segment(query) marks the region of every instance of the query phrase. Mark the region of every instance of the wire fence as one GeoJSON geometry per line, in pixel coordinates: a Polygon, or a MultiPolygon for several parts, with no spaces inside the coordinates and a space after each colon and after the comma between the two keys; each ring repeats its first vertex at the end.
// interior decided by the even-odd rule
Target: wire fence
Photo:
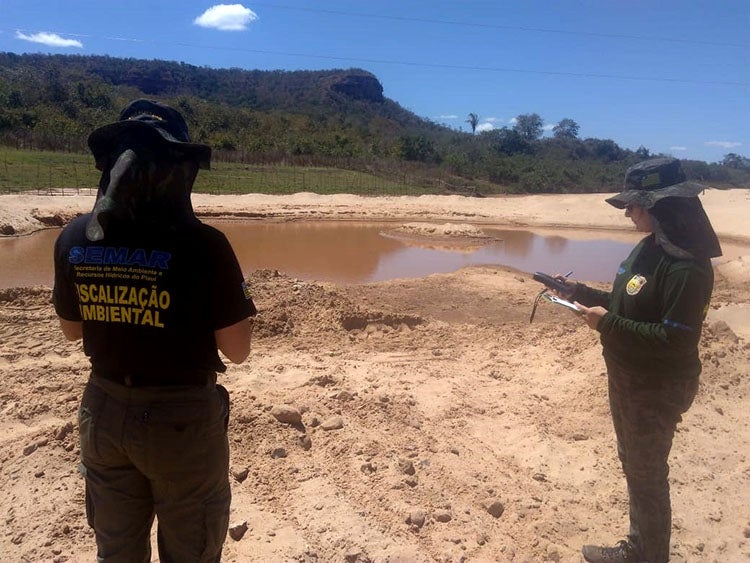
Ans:
{"type": "Polygon", "coordinates": [[[28,192],[56,194],[61,193],[73,194],[89,192],[97,188],[100,173],[94,168],[91,156],[75,153],[60,153],[40,151],[14,151],[0,148],[0,193],[9,193],[28,192]]]}
{"type": "MultiPolygon", "coordinates": [[[[446,176],[421,174],[409,170],[372,172],[319,167],[264,165],[245,165],[233,163],[215,162],[210,171],[200,171],[194,187],[194,192],[220,194],[242,194],[246,193],[287,194],[302,192],[312,192],[320,194],[347,193],[372,196],[459,193],[474,195],[477,189],[470,185],[452,183],[446,176]]],[[[70,154],[61,159],[57,153],[38,153],[37,158],[22,160],[0,156],[0,193],[7,194],[25,192],[54,195],[95,194],[101,174],[94,168],[90,155],[70,154]]]]}

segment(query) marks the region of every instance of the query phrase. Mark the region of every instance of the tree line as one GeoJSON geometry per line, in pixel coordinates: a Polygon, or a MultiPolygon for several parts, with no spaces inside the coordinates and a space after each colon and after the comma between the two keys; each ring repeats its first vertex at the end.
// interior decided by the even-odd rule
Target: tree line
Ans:
{"type": "MultiPolygon", "coordinates": [[[[87,136],[94,128],[116,120],[120,108],[136,97],[153,97],[177,107],[187,119],[194,141],[211,145],[217,159],[235,163],[328,166],[386,174],[405,166],[419,170],[422,177],[450,177],[456,185],[480,184],[483,191],[502,193],[594,192],[619,189],[626,167],[653,154],[646,148],[624,149],[609,139],[579,138],[580,125],[572,118],[563,119],[552,128],[552,137],[543,137],[544,120],[536,113],[518,115],[513,126],[478,132],[479,115],[468,113],[469,134],[419,117],[382,95],[382,87],[376,77],[363,69],[340,69],[320,71],[251,71],[239,69],[214,69],[172,62],[92,56],[46,55],[20,55],[0,52],[0,143],[6,146],[85,153],[87,136]]],[[[750,162],[742,155],[728,154],[722,162],[682,161],[690,178],[720,186],[749,186],[750,162]]]]}

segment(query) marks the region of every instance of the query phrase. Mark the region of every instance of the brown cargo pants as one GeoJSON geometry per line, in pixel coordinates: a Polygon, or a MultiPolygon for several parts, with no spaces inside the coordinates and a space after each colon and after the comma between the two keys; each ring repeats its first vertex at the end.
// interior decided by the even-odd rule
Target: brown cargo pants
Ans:
{"type": "Polygon", "coordinates": [[[231,495],[228,478],[228,452],[227,427],[229,407],[226,389],[213,383],[200,387],[127,387],[93,376],[85,388],[79,412],[79,426],[81,449],[81,470],[86,482],[86,512],[89,525],[94,529],[99,562],[149,562],[151,558],[150,534],[154,518],[158,518],[157,545],[161,562],[219,562],[228,526],[231,495]]]}

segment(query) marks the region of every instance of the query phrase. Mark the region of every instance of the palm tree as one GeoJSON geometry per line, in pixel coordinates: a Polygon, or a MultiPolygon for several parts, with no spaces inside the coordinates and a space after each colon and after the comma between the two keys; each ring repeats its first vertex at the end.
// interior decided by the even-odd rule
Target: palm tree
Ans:
{"type": "Polygon", "coordinates": [[[472,130],[472,134],[475,134],[475,131],[477,126],[479,122],[479,118],[477,114],[473,113],[469,113],[468,117],[469,118],[465,121],[470,124],[472,130]]]}

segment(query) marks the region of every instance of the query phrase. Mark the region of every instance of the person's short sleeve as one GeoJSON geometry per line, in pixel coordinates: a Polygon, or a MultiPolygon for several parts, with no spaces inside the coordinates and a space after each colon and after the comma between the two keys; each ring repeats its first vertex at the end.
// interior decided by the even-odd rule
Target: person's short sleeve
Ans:
{"type": "Polygon", "coordinates": [[[210,289],[211,314],[214,330],[218,330],[232,325],[244,319],[258,314],[247,283],[243,276],[239,263],[229,242],[223,234],[219,233],[216,238],[211,253],[210,289]]]}
{"type": "Polygon", "coordinates": [[[54,284],[52,298],[54,307],[57,314],[60,318],[71,321],[81,321],[82,319],[74,282],[72,278],[70,266],[67,259],[67,246],[63,242],[67,234],[64,230],[56,241],[54,249],[54,284]]]}

